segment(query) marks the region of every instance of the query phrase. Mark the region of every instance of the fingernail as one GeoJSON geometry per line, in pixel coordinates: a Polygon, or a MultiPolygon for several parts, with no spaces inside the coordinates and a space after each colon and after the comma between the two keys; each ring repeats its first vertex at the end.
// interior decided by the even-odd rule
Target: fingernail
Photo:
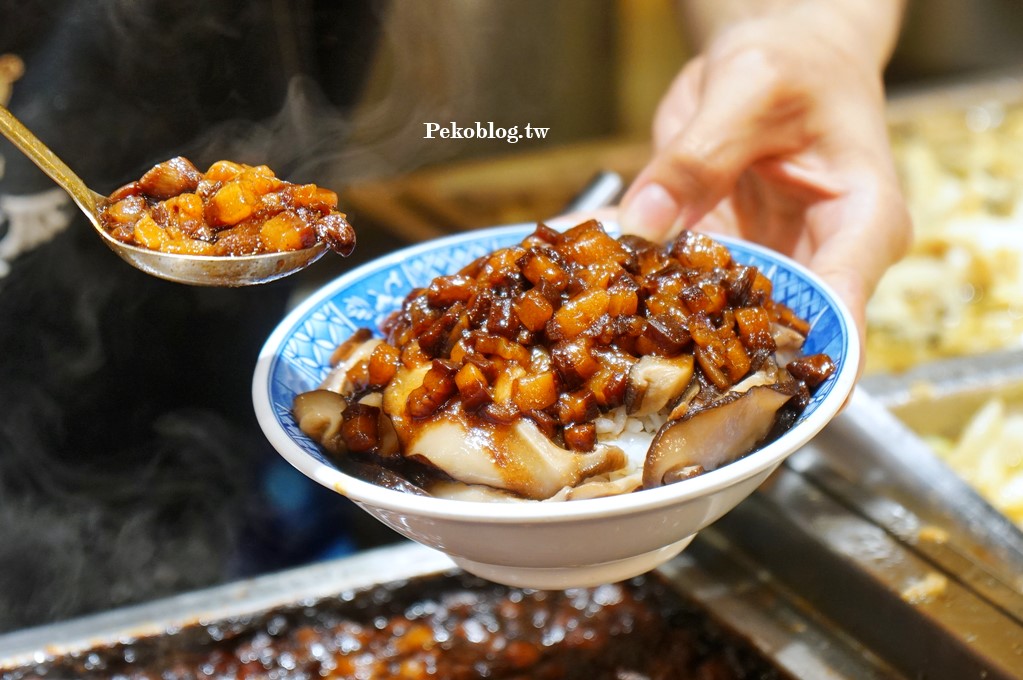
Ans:
{"type": "Polygon", "coordinates": [[[632,200],[620,217],[623,232],[637,234],[651,239],[663,238],[670,230],[679,216],[680,206],[664,187],[656,183],[650,183],[641,189],[632,200]]]}

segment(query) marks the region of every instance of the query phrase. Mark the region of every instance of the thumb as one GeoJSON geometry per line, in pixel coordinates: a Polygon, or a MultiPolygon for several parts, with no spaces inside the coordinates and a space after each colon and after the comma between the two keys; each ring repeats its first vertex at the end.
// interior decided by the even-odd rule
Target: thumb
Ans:
{"type": "Polygon", "coordinates": [[[821,278],[843,302],[851,313],[855,324],[855,331],[859,339],[859,374],[863,373],[866,355],[866,309],[868,294],[868,283],[861,272],[852,267],[839,264],[821,264],[814,268],[821,278]]]}
{"type": "Polygon", "coordinates": [[[805,103],[801,97],[787,91],[776,72],[758,54],[741,54],[707,69],[698,107],[689,122],[665,145],[661,147],[624,196],[621,205],[622,230],[660,241],[679,229],[691,227],[732,191],[740,175],[759,159],[795,151],[808,143],[809,137],[805,129],[805,103]]]}
{"type": "Polygon", "coordinates": [[[866,312],[868,301],[888,268],[908,251],[912,238],[911,220],[894,179],[867,173],[858,178],[847,196],[837,199],[831,207],[823,205],[809,216],[815,223],[829,225],[831,232],[818,227],[819,248],[809,259],[808,267],[827,283],[849,309],[857,325],[861,342],[861,360],[864,356],[867,325],[866,312]]]}

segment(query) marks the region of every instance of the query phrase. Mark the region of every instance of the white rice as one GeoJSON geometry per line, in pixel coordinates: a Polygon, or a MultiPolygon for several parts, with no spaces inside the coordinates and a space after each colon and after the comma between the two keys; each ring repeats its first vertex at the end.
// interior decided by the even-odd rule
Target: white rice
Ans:
{"type": "Polygon", "coordinates": [[[628,415],[624,405],[604,414],[594,420],[599,442],[617,446],[623,450],[630,461],[625,472],[630,473],[642,470],[648,450],[655,434],[667,420],[667,411],[638,417],[628,415]]]}

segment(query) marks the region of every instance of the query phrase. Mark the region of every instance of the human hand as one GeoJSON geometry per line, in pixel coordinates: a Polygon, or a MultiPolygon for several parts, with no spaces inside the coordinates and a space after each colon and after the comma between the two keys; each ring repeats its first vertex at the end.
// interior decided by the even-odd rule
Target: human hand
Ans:
{"type": "Polygon", "coordinates": [[[784,9],[733,23],[715,36],[702,54],[686,65],[661,102],[653,124],[655,155],[623,197],[620,215],[623,231],[661,240],[687,228],[734,235],[766,245],[805,264],[827,282],[851,309],[864,336],[866,301],[886,269],[907,251],[911,235],[910,222],[897,182],[887,137],[881,71],[887,55],[883,46],[871,45],[871,21],[851,21],[831,3],[790,3],[784,9]]]}

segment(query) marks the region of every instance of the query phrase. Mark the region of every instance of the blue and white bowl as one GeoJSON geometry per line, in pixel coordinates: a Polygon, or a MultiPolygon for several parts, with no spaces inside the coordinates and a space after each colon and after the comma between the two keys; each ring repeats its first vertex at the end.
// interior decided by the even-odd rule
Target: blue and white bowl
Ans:
{"type": "Polygon", "coordinates": [[[427,285],[434,276],[451,273],[485,253],[518,243],[534,229],[534,225],[516,225],[461,234],[409,247],[355,269],[323,287],[286,316],[268,339],[258,359],[253,382],[253,398],[258,420],[269,441],[292,465],[317,482],[344,495],[400,534],[449,554],[464,570],[509,585],[542,588],[562,588],[622,580],[649,570],[678,554],[699,530],[716,520],[748,495],[789,455],[807,442],[837,414],[854,387],[860,354],[858,335],[850,313],[824,283],[799,264],[760,246],[719,236],[737,262],[756,266],[773,282],[775,298],[812,323],[803,351],[829,354],[838,370],[820,386],[795,425],[777,440],[739,460],[689,480],[620,496],[563,502],[492,503],[438,499],[390,490],[344,474],[298,427],[290,412],[295,395],[316,388],[330,369],[329,359],[334,349],[360,327],[376,328],[413,288],[427,285]]]}

